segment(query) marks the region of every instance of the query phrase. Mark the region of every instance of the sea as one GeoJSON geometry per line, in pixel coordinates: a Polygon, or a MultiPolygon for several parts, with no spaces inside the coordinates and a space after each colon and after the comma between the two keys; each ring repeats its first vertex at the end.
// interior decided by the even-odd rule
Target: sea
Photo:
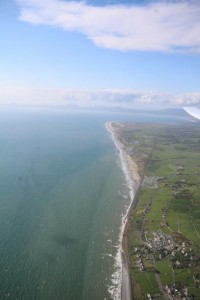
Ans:
{"type": "Polygon", "coordinates": [[[159,115],[146,113],[122,113],[78,111],[70,112],[64,109],[46,108],[1,108],[0,113],[0,269],[0,299],[21,300],[88,300],[121,299],[121,264],[119,252],[120,242],[120,233],[123,218],[126,214],[131,201],[129,188],[126,181],[118,152],[105,125],[106,121],[117,121],[181,123],[188,121],[186,116],[159,115]]]}

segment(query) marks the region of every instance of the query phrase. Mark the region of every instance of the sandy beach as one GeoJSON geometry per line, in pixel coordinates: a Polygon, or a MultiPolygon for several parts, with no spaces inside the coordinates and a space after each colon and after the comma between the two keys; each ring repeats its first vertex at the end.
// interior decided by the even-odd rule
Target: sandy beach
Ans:
{"type": "Polygon", "coordinates": [[[130,196],[131,201],[126,213],[122,220],[122,224],[120,236],[121,246],[120,244],[121,262],[121,300],[132,300],[131,293],[131,288],[129,270],[129,260],[127,250],[126,233],[128,220],[130,211],[134,203],[134,197],[138,188],[140,184],[141,179],[138,173],[138,168],[132,157],[128,154],[125,145],[120,141],[119,136],[119,129],[123,126],[121,123],[117,123],[107,122],[106,125],[107,130],[109,131],[112,137],[114,143],[119,153],[120,160],[121,162],[121,166],[125,176],[129,190],[130,196]]]}

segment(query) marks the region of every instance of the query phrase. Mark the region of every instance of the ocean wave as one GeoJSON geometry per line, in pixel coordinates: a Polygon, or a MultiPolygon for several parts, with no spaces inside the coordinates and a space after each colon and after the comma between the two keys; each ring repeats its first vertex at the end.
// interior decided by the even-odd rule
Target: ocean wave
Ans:
{"type": "Polygon", "coordinates": [[[111,122],[106,122],[105,126],[107,130],[110,134],[118,153],[120,160],[120,166],[123,172],[126,181],[126,185],[128,189],[130,199],[130,203],[126,209],[125,213],[121,218],[121,225],[119,235],[119,243],[114,265],[115,271],[112,276],[112,281],[113,285],[108,288],[108,290],[111,296],[114,300],[120,300],[121,298],[122,284],[122,279],[123,261],[122,257],[123,253],[122,240],[123,242],[123,236],[125,228],[128,218],[127,218],[134,199],[135,192],[138,184],[133,180],[133,173],[132,175],[133,170],[130,170],[130,167],[128,163],[128,156],[125,152],[122,145],[115,135],[113,130],[112,127],[111,122]]]}

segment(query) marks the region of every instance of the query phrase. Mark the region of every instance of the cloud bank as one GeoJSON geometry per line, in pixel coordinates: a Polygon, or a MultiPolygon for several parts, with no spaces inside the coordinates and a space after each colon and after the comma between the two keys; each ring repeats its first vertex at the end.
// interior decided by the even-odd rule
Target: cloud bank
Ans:
{"type": "Polygon", "coordinates": [[[29,105],[46,106],[50,105],[55,106],[69,106],[92,107],[104,106],[105,107],[121,107],[130,109],[139,108],[153,108],[172,107],[195,106],[200,106],[200,93],[175,94],[171,94],[156,92],[121,90],[84,91],[78,91],[63,89],[49,89],[18,87],[0,86],[0,105],[29,105]]]}
{"type": "Polygon", "coordinates": [[[200,4],[198,0],[194,1],[189,0],[181,1],[166,1],[154,2],[144,5],[124,5],[94,6],[90,5],[85,2],[81,2],[58,0],[16,0],[20,8],[19,20],[36,25],[47,25],[60,28],[65,30],[78,32],[83,34],[95,44],[100,47],[125,51],[157,51],[171,53],[183,53],[200,54],[200,4]]]}

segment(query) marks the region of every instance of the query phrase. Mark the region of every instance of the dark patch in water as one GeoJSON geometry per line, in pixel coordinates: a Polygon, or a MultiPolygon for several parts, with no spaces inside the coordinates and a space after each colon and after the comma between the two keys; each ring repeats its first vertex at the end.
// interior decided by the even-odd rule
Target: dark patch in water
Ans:
{"type": "Polygon", "coordinates": [[[22,182],[23,178],[20,176],[18,176],[17,179],[18,182],[22,182]]]}
{"type": "Polygon", "coordinates": [[[71,238],[66,236],[60,235],[54,235],[56,236],[52,236],[54,237],[52,238],[55,243],[60,246],[65,247],[71,246],[75,244],[76,244],[76,239],[71,238]]]}

